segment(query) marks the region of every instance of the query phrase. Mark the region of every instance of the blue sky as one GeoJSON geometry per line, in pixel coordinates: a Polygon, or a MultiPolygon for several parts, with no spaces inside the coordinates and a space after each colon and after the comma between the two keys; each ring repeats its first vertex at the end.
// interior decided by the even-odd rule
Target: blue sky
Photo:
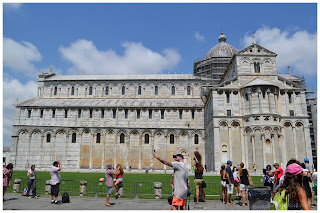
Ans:
{"type": "Polygon", "coordinates": [[[46,72],[53,65],[53,71],[59,74],[83,74],[90,73],[101,74],[126,73],[192,73],[194,60],[205,56],[210,49],[217,44],[221,29],[227,37],[227,42],[240,50],[252,43],[252,31],[256,32],[257,43],[277,53],[278,72],[285,73],[289,64],[293,74],[304,76],[309,90],[316,91],[316,78],[317,4],[258,4],[238,3],[220,4],[216,3],[206,4],[78,4],[49,4],[33,3],[31,4],[5,4],[3,12],[3,37],[4,41],[3,92],[4,102],[3,137],[5,146],[10,144],[11,127],[14,114],[14,109],[13,105],[19,97],[19,102],[36,96],[37,76],[43,67],[46,72]]]}

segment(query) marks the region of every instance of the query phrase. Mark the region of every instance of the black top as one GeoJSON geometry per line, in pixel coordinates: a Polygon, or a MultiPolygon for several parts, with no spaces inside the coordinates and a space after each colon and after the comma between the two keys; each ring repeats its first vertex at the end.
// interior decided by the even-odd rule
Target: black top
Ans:
{"type": "Polygon", "coordinates": [[[310,189],[309,181],[311,181],[310,177],[304,176],[303,179],[303,187],[305,190],[307,197],[307,198],[311,198],[312,196],[311,187],[310,189]]]}
{"type": "MultiPolygon", "coordinates": [[[[226,171],[229,175],[229,177],[231,184],[235,184],[234,183],[233,173],[230,167],[228,167],[227,166],[226,171]]],[[[229,184],[228,178],[227,180],[226,178],[226,183],[229,184]]]]}
{"type": "Polygon", "coordinates": [[[300,203],[292,203],[290,199],[290,197],[288,194],[288,210],[303,210],[303,209],[300,203]]]}
{"type": "Polygon", "coordinates": [[[249,185],[248,174],[248,173],[247,169],[242,169],[242,175],[240,177],[240,183],[245,185],[249,185]]]}
{"type": "Polygon", "coordinates": [[[203,179],[203,171],[201,172],[199,172],[197,167],[195,167],[195,179],[203,179]]]}

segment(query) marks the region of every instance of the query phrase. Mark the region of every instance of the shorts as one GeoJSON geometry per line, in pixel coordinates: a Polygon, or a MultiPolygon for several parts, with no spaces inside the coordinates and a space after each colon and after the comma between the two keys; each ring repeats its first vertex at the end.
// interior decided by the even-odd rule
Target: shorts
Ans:
{"type": "Polygon", "coordinates": [[[226,181],[221,181],[221,183],[222,187],[226,187],[226,181]]]}
{"type": "Polygon", "coordinates": [[[227,188],[227,194],[233,194],[233,189],[234,185],[232,183],[231,186],[228,184],[226,184],[227,188]]]}
{"type": "Polygon", "coordinates": [[[57,185],[51,185],[51,195],[56,196],[54,197],[58,197],[59,191],[59,189],[60,183],[55,184],[57,185]]]}
{"type": "Polygon", "coordinates": [[[202,188],[202,181],[204,180],[200,179],[194,179],[195,188],[202,188]]]}
{"type": "Polygon", "coordinates": [[[186,204],[186,199],[181,199],[177,198],[174,194],[172,201],[172,205],[175,206],[185,206],[186,204]]]}
{"type": "Polygon", "coordinates": [[[112,194],[112,191],[113,187],[107,187],[107,194],[112,194]]]}
{"type": "Polygon", "coordinates": [[[123,180],[123,178],[121,177],[119,178],[115,179],[119,181],[122,182],[123,180]]]}
{"type": "Polygon", "coordinates": [[[240,191],[248,191],[248,189],[249,185],[241,184],[240,185],[240,191]]]}

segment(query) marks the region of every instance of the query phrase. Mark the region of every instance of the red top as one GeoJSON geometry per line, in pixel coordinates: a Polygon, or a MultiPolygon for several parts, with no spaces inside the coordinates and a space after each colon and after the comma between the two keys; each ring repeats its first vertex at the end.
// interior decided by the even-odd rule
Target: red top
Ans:
{"type": "Polygon", "coordinates": [[[123,177],[122,176],[122,174],[118,174],[120,175],[116,175],[116,179],[119,178],[123,177]]]}
{"type": "Polygon", "coordinates": [[[280,167],[279,166],[277,170],[279,171],[275,172],[276,180],[277,183],[277,180],[281,178],[283,175],[283,169],[280,167]]]}

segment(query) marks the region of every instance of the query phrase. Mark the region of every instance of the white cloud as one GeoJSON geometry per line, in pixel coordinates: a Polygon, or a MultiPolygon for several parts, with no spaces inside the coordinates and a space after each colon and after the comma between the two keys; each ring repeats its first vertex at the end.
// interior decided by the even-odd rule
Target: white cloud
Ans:
{"type": "MultiPolygon", "coordinates": [[[[293,34],[288,31],[282,31],[277,28],[270,28],[265,26],[256,31],[256,43],[278,54],[277,59],[277,65],[279,70],[286,70],[286,66],[291,66],[293,74],[303,75],[307,75],[312,76],[317,74],[317,37],[316,33],[312,34],[305,31],[299,30],[301,31],[295,30],[293,34]]],[[[246,46],[250,45],[252,42],[252,36],[246,35],[244,38],[244,42],[246,46]]]]}
{"type": "Polygon", "coordinates": [[[120,55],[110,49],[106,51],[99,51],[93,43],[94,42],[83,39],[81,39],[74,42],[68,47],[61,46],[59,50],[63,57],[74,65],[69,69],[69,73],[98,74],[114,74],[151,73],[159,73],[164,70],[169,70],[175,67],[181,59],[181,57],[177,51],[173,49],[165,49],[160,53],[146,48],[142,43],[130,42],[126,42],[121,45],[124,49],[124,54],[120,55]]]}
{"type": "Polygon", "coordinates": [[[195,31],[194,36],[196,39],[196,40],[200,41],[204,41],[205,37],[198,32],[196,32],[195,31]]]}
{"type": "Polygon", "coordinates": [[[19,80],[5,77],[3,81],[3,142],[4,146],[10,146],[11,142],[12,127],[14,119],[15,110],[16,98],[18,98],[19,103],[20,103],[29,99],[36,97],[37,87],[37,83],[33,81],[30,81],[25,84],[21,83],[19,80]]]}
{"type": "Polygon", "coordinates": [[[4,9],[13,10],[19,10],[21,8],[22,4],[23,3],[4,3],[4,9]]]}
{"type": "Polygon", "coordinates": [[[42,60],[42,57],[40,53],[37,48],[33,44],[24,41],[20,43],[15,41],[12,39],[8,38],[4,38],[3,43],[4,46],[3,53],[4,66],[8,67],[18,72],[20,72],[30,76],[34,75],[35,71],[37,73],[39,72],[35,67],[33,63],[37,62],[42,60]]]}

